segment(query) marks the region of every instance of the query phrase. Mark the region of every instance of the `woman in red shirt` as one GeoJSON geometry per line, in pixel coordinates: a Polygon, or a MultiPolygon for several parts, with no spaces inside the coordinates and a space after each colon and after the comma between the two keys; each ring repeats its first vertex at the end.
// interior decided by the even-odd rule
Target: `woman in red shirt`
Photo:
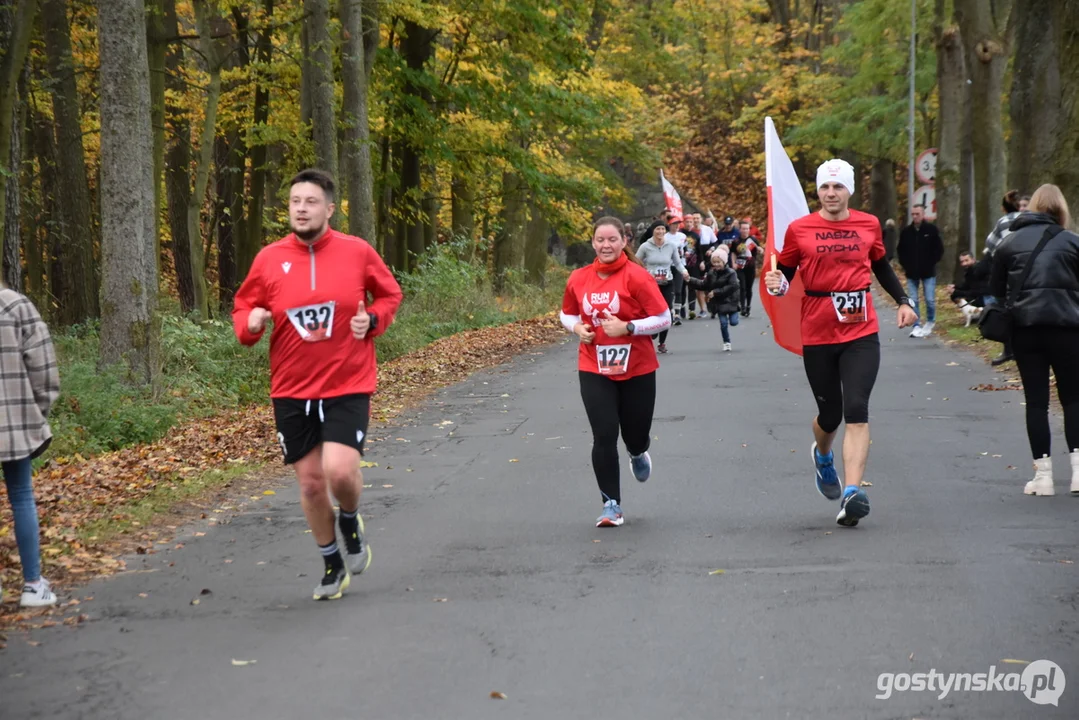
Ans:
{"type": "Polygon", "coordinates": [[[628,249],[621,220],[605,216],[594,224],[592,244],[597,256],[593,264],[574,271],[568,280],[561,312],[561,320],[566,329],[580,337],[578,365],[582,398],[593,433],[592,463],[604,504],[596,527],[621,526],[624,521],[621,506],[618,449],[619,433],[624,438],[630,455],[632,473],[642,483],[650,477],[651,461],[648,452],[656,392],[656,371],[659,365],[651,336],[671,326],[671,313],[655,281],[628,249]]]}

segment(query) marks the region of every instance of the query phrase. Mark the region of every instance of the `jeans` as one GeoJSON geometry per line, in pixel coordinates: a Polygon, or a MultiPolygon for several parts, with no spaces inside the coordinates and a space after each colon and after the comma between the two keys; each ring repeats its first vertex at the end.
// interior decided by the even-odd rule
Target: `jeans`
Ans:
{"type": "Polygon", "coordinates": [[[735,312],[730,313],[719,313],[720,326],[723,340],[724,343],[731,343],[729,326],[737,326],[739,323],[739,314],[735,312]]]}
{"type": "Polygon", "coordinates": [[[2,469],[9,498],[13,511],[16,541],[21,561],[24,580],[29,583],[40,579],[40,555],[38,518],[31,481],[31,458],[19,460],[2,463],[2,469]]]}
{"type": "Polygon", "coordinates": [[[918,291],[919,284],[921,284],[925,298],[927,312],[926,317],[928,323],[934,323],[936,312],[936,301],[935,297],[936,281],[935,277],[920,279],[907,277],[907,287],[908,295],[914,303],[916,307],[916,312],[919,304],[918,291]]]}

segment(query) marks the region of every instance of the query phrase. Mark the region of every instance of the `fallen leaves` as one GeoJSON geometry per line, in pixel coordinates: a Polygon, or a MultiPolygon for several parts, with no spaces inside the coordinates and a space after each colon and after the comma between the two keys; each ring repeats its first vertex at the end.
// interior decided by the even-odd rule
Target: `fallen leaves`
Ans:
{"type": "Polygon", "coordinates": [[[713,576],[725,574],[725,570],[723,569],[717,569],[710,572],[709,573],[710,576],[713,576]]]}
{"type": "Polygon", "coordinates": [[[246,666],[257,663],[257,660],[251,659],[253,660],[244,660],[232,659],[230,663],[234,666],[246,666]]]}
{"type": "Polygon", "coordinates": [[[982,383],[969,388],[970,390],[978,392],[994,392],[1014,390],[1022,390],[1022,386],[1015,384],[1010,384],[1002,386],[989,383],[982,383]]]}
{"type": "Polygon", "coordinates": [[[496,699],[503,700],[507,699],[507,695],[504,693],[496,691],[492,691],[490,694],[490,699],[496,699]]]}

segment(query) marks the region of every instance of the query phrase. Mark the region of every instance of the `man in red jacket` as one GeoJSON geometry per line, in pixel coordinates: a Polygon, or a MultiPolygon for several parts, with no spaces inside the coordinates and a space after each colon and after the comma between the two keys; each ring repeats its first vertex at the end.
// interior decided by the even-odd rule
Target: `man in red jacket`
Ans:
{"type": "Polygon", "coordinates": [[[250,347],[258,342],[270,321],[273,325],[270,340],[271,393],[277,432],[285,463],[293,465],[299,482],[304,513],[324,560],[325,572],[313,595],[316,600],[340,598],[350,581],[350,573],[363,573],[372,559],[358,507],[363,483],[359,465],[369,421],[371,396],[376,388],[376,357],[373,338],[388,329],[403,298],[400,287],[375,250],[366,241],[330,229],[329,220],[334,211],[334,180],[324,171],[310,169],[300,172],[291,181],[289,212],[292,234],[260,250],[234,300],[233,322],[239,342],[250,347]],[[331,491],[341,507],[338,521],[345,543],[347,567],[338,547],[331,491]]]}

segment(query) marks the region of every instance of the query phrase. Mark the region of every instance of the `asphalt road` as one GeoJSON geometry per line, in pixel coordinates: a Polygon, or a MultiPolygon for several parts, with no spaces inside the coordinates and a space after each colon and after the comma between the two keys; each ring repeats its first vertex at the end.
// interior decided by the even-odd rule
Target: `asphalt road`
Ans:
{"type": "MultiPolygon", "coordinates": [[[[971,386],[1001,381],[981,360],[884,325],[882,370],[871,408],[874,441],[867,478],[873,513],[855,530],[835,525],[836,506],[816,494],[808,452],[813,405],[798,358],[775,347],[759,314],[734,330],[734,353],[722,355],[717,322],[697,320],[672,331],[660,372],[651,481],[642,485],[624,476],[625,527],[594,529],[601,503],[590,468],[590,435],[578,393],[573,343],[553,347],[440,392],[372,447],[363,506],[375,561],[341,601],[316,604],[309,595],[322,567],[291,485],[230,515],[229,524],[184,528],[182,549],[129,559],[129,573],[76,590],[91,621],[76,629],[59,627],[11,637],[0,657],[0,718],[187,720],[246,718],[471,719],[502,718],[1079,718],[1079,547],[1079,497],[1029,498],[1020,493],[1031,467],[1019,392],[976,392],[971,386]],[[1019,673],[1039,658],[1056,662],[1067,679],[1060,705],[1036,705],[1017,691],[904,692],[901,676],[891,697],[878,700],[881,673],[1019,673]]],[[[1058,489],[1067,489],[1067,459],[1057,434],[1058,489]]]]}

